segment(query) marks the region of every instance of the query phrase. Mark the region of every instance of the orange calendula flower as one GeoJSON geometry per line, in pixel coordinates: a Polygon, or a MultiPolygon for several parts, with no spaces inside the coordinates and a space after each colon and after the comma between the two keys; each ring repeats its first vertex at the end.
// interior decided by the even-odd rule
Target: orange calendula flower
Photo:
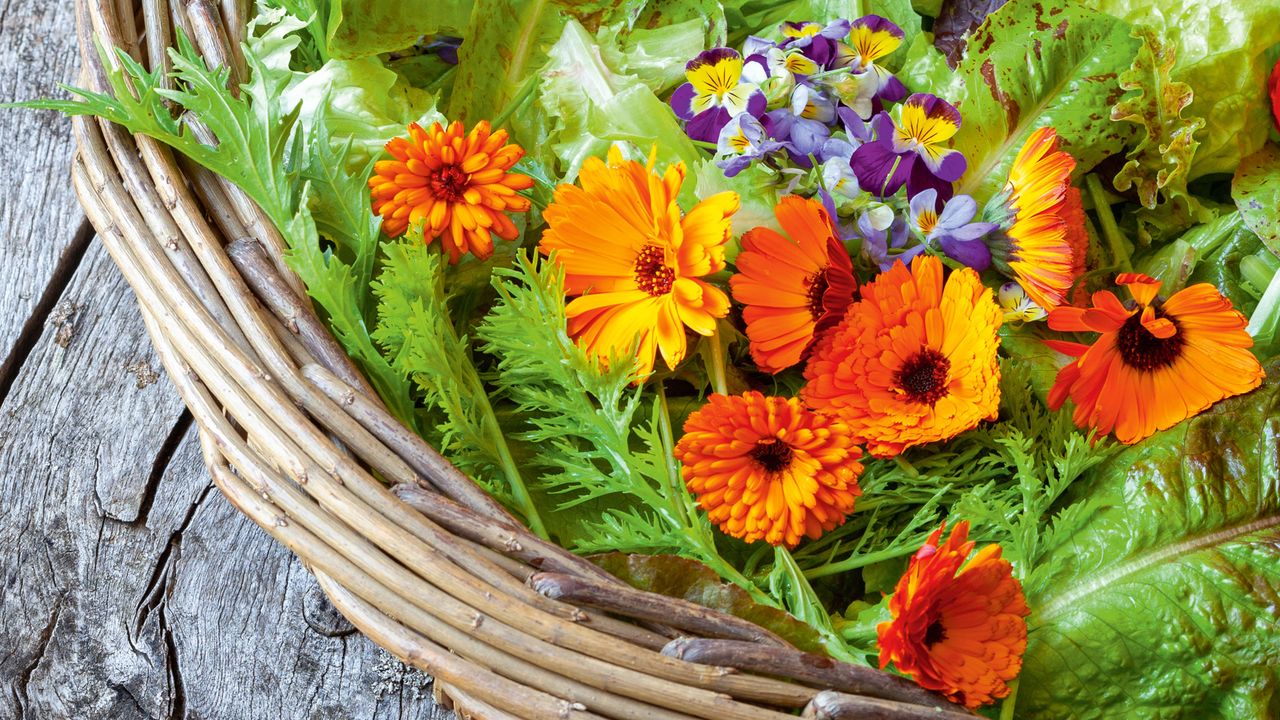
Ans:
{"type": "Polygon", "coordinates": [[[727,534],[751,542],[762,539],[773,545],[795,546],[804,537],[814,538],[843,523],[861,492],[856,481],[862,470],[861,455],[843,423],[807,410],[794,398],[768,397],[752,390],[740,396],[710,395],[708,404],[688,417],[683,434],[674,451],[683,464],[683,479],[711,520],[727,534]]]}
{"type": "Polygon", "coordinates": [[[531,202],[516,192],[533,186],[532,178],[508,171],[525,153],[519,145],[507,144],[507,131],[491,132],[488,121],[481,121],[467,134],[461,122],[454,122],[445,129],[435,122],[426,131],[416,123],[409,124],[409,137],[392,138],[385,146],[394,159],[377,162],[370,180],[373,211],[383,218],[382,230],[390,237],[402,236],[411,224],[423,223],[424,238],[429,242],[440,236],[452,264],[469,251],[483,260],[493,253],[493,234],[505,240],[514,240],[519,233],[506,212],[528,212],[531,202]]]}
{"type": "Polygon", "coordinates": [[[950,438],[997,414],[999,398],[998,334],[1003,314],[975,271],[966,267],[952,272],[944,283],[942,263],[934,256],[918,256],[909,269],[899,262],[861,289],[861,299],[850,306],[842,322],[817,344],[805,370],[806,384],[800,394],[811,408],[840,417],[874,457],[891,457],[914,445],[950,438]]]}
{"type": "Polygon", "coordinates": [[[1110,291],[1095,292],[1091,308],[1059,307],[1047,317],[1051,330],[1101,333],[1092,345],[1060,341],[1044,341],[1052,348],[1077,359],[1060,370],[1048,398],[1050,409],[1059,409],[1069,397],[1076,406],[1072,417],[1079,428],[1093,427],[1101,434],[1113,433],[1122,443],[1132,444],[1197,414],[1220,400],[1249,391],[1259,386],[1265,375],[1259,362],[1248,350],[1254,342],[1245,329],[1248,320],[1213,286],[1205,283],[1192,285],[1165,299],[1159,297],[1160,282],[1144,274],[1128,273],[1118,275],[1116,283],[1128,287],[1134,302],[1123,303],[1110,291]]]}
{"type": "Polygon", "coordinates": [[[662,176],[653,172],[654,156],[647,165],[624,160],[616,147],[610,150],[608,163],[589,157],[579,174],[581,186],[561,185],[543,215],[548,225],[538,248],[544,254],[556,253],[555,258],[565,269],[565,293],[578,297],[566,307],[571,337],[603,361],[631,350],[639,340],[635,366],[641,378],[652,371],[658,350],[672,370],[687,354],[685,327],[706,337],[714,333],[716,320],[728,314],[729,300],[723,291],[699,278],[724,269],[724,246],[730,236],[730,218],[740,205],[736,192],[724,192],[704,199],[683,217],[676,201],[686,171],[682,163],[670,166],[662,176]]]}
{"type": "Polygon", "coordinates": [[[776,373],[799,362],[811,347],[816,336],[837,323],[855,295],[857,286],[849,256],[842,245],[826,211],[818,201],[797,196],[785,196],[775,208],[775,214],[786,236],[761,226],[747,232],[742,237],[742,250],[735,262],[739,272],[729,280],[734,298],[745,306],[744,313],[752,358],[762,370],[776,373]]]}
{"type": "Polygon", "coordinates": [[[1077,212],[1079,199],[1078,192],[1073,197],[1069,179],[1076,164],[1073,156],[1058,149],[1058,138],[1053,128],[1045,127],[1033,132],[1013,162],[1008,182],[1003,191],[988,203],[984,219],[998,224],[1004,232],[992,234],[991,247],[993,264],[1002,272],[1017,280],[1036,304],[1048,311],[1064,303],[1067,293],[1082,271],[1083,262],[1081,238],[1087,248],[1087,238],[1084,234],[1082,212],[1077,212]]]}
{"type": "Polygon", "coordinates": [[[973,709],[1009,695],[1008,683],[1019,674],[1027,641],[1026,617],[1029,613],[1023,591],[999,545],[985,546],[965,564],[976,543],[967,540],[969,522],[959,522],[945,543],[939,544],[945,525],[932,533],[925,545],[913,556],[888,605],[893,619],[877,626],[881,669],[892,661],[899,670],[911,676],[921,687],[945,694],[951,700],[973,709]]]}

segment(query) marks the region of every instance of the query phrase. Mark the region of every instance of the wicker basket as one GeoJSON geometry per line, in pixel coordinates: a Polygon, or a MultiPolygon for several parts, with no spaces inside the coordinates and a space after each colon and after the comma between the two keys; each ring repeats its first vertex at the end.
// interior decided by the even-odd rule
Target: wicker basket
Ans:
{"type": "MultiPolygon", "coordinates": [[[[298,278],[280,262],[283,240],[260,210],[234,186],[171,153],[167,147],[107,123],[77,117],[73,184],[90,220],[136,294],[147,328],[169,375],[197,422],[205,464],[231,502],[307,563],[334,604],[364,633],[396,656],[432,674],[461,715],[480,718],[786,718],[800,708],[815,717],[960,718],[972,715],[894,676],[801,653],[756,625],[685,602],[632,590],[594,566],[533,536],[465,476],[389,415],[306,302],[298,278]]],[[[212,64],[228,65],[243,79],[243,60],[237,52],[246,18],[244,0],[170,2],[166,0],[78,0],[77,22],[83,65],[81,86],[105,91],[105,76],[93,42],[121,47],[148,66],[162,61],[180,26],[212,64]]]]}

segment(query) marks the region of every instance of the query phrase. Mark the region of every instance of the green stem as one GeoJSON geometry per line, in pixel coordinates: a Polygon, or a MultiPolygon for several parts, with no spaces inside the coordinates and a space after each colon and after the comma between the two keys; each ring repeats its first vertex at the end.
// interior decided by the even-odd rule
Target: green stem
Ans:
{"type": "Polygon", "coordinates": [[[906,547],[888,548],[883,550],[854,556],[838,562],[826,564],[803,572],[804,577],[811,580],[838,574],[870,565],[882,561],[894,559],[915,552],[916,548],[908,546],[906,547]]]}
{"type": "Polygon", "coordinates": [[[1126,272],[1132,271],[1132,267],[1129,254],[1125,247],[1124,237],[1116,222],[1100,178],[1095,174],[1089,174],[1086,178],[1086,187],[1092,200],[1100,222],[1103,236],[1107,242],[1114,262],[1126,272]]]}
{"type": "Polygon", "coordinates": [[[710,358],[708,364],[708,369],[713,391],[722,395],[728,395],[726,371],[726,361],[723,343],[721,341],[720,321],[717,321],[714,333],[707,339],[710,343],[710,358]]]}
{"type": "Polygon", "coordinates": [[[1007,684],[1010,691],[1002,703],[999,716],[999,720],[1013,720],[1015,714],[1019,684],[1018,679],[1015,679],[1007,684]]]}
{"type": "Polygon", "coordinates": [[[515,96],[491,122],[492,129],[497,130],[527,101],[532,97],[537,86],[537,81],[541,76],[535,72],[526,79],[515,96]]]}

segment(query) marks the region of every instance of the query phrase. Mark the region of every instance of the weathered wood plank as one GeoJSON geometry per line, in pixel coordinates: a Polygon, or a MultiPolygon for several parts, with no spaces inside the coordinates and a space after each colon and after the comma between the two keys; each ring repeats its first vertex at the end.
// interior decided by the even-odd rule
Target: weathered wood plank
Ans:
{"type": "Polygon", "coordinates": [[[0,578],[0,718],[448,718],[432,704],[427,677],[394,662],[337,617],[301,564],[228,504],[209,483],[188,418],[151,351],[130,290],[96,241],[66,288],[0,408],[0,578]]]}
{"type": "MultiPolygon", "coordinates": [[[[40,332],[41,324],[84,251],[90,232],[67,179],[72,146],[69,124],[55,113],[0,109],[0,134],[5,148],[0,177],[5,189],[0,197],[0,267],[0,400],[4,397],[16,370],[40,332]]],[[[72,3],[37,0],[0,0],[0,101],[26,100],[60,93],[55,84],[74,81],[79,65],[72,3]]]]}

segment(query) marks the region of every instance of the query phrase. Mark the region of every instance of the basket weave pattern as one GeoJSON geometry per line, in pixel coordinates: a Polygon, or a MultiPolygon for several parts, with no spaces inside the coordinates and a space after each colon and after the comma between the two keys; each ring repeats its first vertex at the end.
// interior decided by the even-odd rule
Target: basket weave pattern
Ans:
{"type": "MultiPolygon", "coordinates": [[[[688,603],[631,590],[589,563],[533,536],[475,484],[391,417],[312,311],[298,279],[280,260],[285,242],[259,209],[233,185],[172,153],[165,145],[94,119],[76,118],[73,184],[90,220],[135,293],[156,351],[197,423],[204,460],[216,484],[234,505],[305,561],[336,607],[370,638],[405,661],[431,673],[460,713],[477,718],[702,718],[783,719],[799,708],[816,717],[959,718],[969,715],[897,678],[800,653],[759,627],[688,603]]],[[[229,65],[236,82],[246,73],[238,49],[249,9],[244,1],[77,0],[83,87],[105,92],[107,80],[93,41],[121,48],[150,68],[162,63],[178,27],[191,37],[211,65],[229,65]]]]}

